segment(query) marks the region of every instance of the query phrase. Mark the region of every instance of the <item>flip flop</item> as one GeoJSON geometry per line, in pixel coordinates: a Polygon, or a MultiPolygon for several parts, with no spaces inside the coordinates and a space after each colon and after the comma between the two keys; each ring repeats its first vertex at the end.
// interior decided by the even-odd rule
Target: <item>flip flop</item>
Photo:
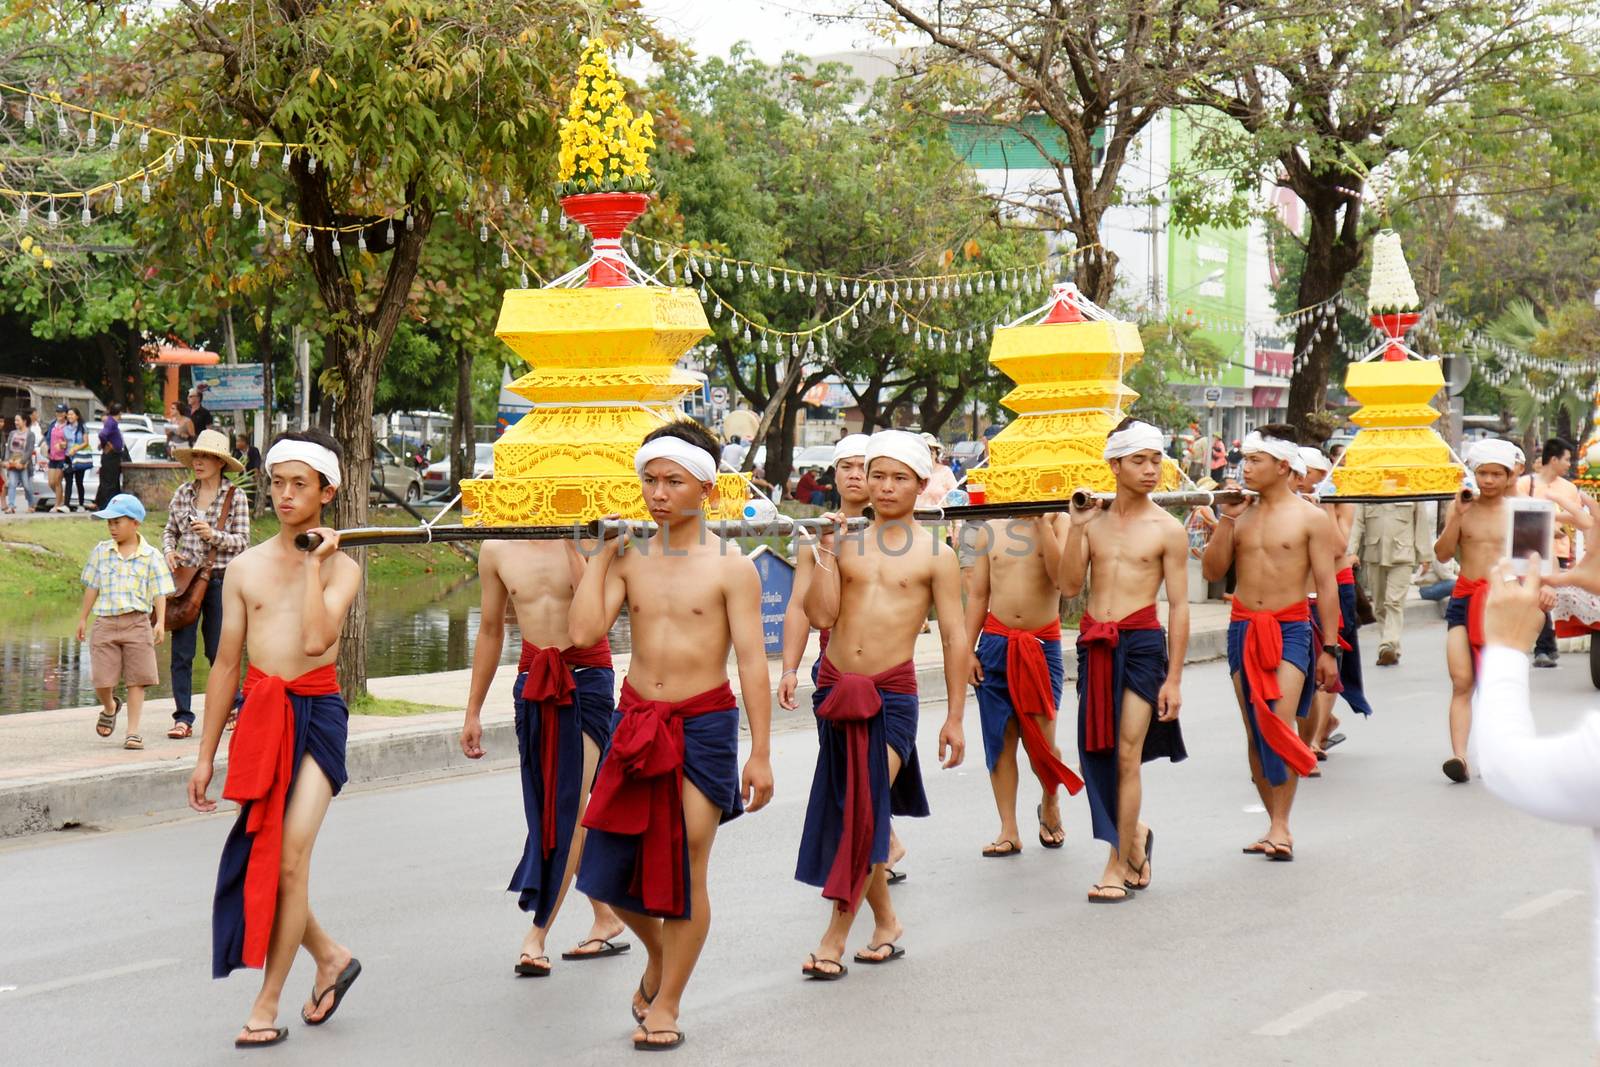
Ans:
{"type": "Polygon", "coordinates": [[[906,873],[897,871],[892,868],[886,868],[887,884],[891,886],[899,884],[907,880],[908,876],[906,873]]]}
{"type": "Polygon", "coordinates": [[[236,1049],[243,1049],[274,1046],[288,1039],[289,1033],[287,1028],[272,1027],[260,1028],[251,1028],[247,1026],[244,1030],[246,1034],[265,1033],[274,1033],[273,1037],[265,1040],[254,1041],[236,1037],[235,1044],[236,1049]]]}
{"type": "Polygon", "coordinates": [[[844,978],[848,973],[848,967],[838,960],[817,957],[811,953],[809,967],[803,966],[802,973],[806,979],[827,982],[836,981],[844,978]],[[821,969],[819,964],[829,964],[837,967],[838,971],[830,971],[821,969]]]}
{"type": "Polygon", "coordinates": [[[674,1030],[659,1030],[653,1031],[646,1029],[644,1038],[636,1038],[633,1043],[636,1050],[653,1052],[674,1050],[682,1046],[686,1039],[686,1035],[682,1031],[674,1030]],[[674,1040],[667,1042],[651,1042],[648,1037],[659,1034],[675,1034],[674,1040]]]}
{"type": "Polygon", "coordinates": [[[547,956],[530,956],[524,953],[514,967],[515,974],[522,977],[544,977],[549,975],[552,969],[547,956]],[[541,965],[540,960],[546,961],[541,965]]]}
{"type": "Polygon", "coordinates": [[[1019,855],[1022,850],[1020,844],[1008,839],[993,843],[983,849],[982,854],[984,858],[1004,858],[1019,855]]]}
{"type": "Polygon", "coordinates": [[[875,945],[869,944],[865,950],[859,951],[854,956],[855,961],[862,964],[875,965],[883,964],[903,958],[906,951],[892,942],[887,942],[875,945]],[[881,952],[885,949],[889,950],[887,954],[880,957],[865,956],[863,952],[881,952]]]}
{"type": "Polygon", "coordinates": [[[1323,748],[1330,749],[1347,740],[1345,733],[1339,732],[1331,735],[1324,741],[1323,748]]]}
{"type": "Polygon", "coordinates": [[[1048,849],[1059,849],[1064,847],[1065,841],[1064,829],[1059,823],[1053,827],[1045,824],[1042,814],[1042,803],[1036,806],[1036,815],[1040,825],[1039,838],[1041,846],[1048,849]],[[1062,834],[1062,840],[1055,840],[1051,837],[1046,837],[1047,833],[1053,835],[1058,833],[1062,834]]]}
{"type": "MultiPolygon", "coordinates": [[[[652,1005],[655,998],[654,996],[650,996],[645,993],[643,979],[641,978],[637,991],[639,996],[644,1000],[647,1006],[652,1005]]],[[[638,1024],[642,1025],[647,1013],[640,1013],[630,1004],[630,1013],[638,1024]]]]}
{"type": "Polygon", "coordinates": [[[1272,845],[1273,851],[1265,854],[1267,859],[1276,862],[1293,862],[1295,857],[1292,844],[1286,843],[1280,844],[1268,842],[1272,845]]]}
{"type": "MultiPolygon", "coordinates": [[[[1151,862],[1153,855],[1153,829],[1147,827],[1147,831],[1145,844],[1146,860],[1135,872],[1136,877],[1141,876],[1151,868],[1151,862]]],[[[1150,882],[1141,885],[1136,882],[1124,882],[1127,888],[1137,891],[1141,891],[1149,888],[1150,882]]]]}
{"type": "Polygon", "coordinates": [[[1270,845],[1270,842],[1265,838],[1260,839],[1251,846],[1247,846],[1241,849],[1242,853],[1248,855],[1267,855],[1267,850],[1256,846],[1270,845]]]}
{"type": "Polygon", "coordinates": [[[1443,773],[1454,783],[1465,783],[1470,781],[1470,774],[1466,762],[1457,757],[1452,757],[1444,762],[1442,766],[1443,773]]]}
{"type": "Polygon", "coordinates": [[[1088,899],[1091,904],[1120,904],[1134,899],[1134,893],[1125,881],[1123,884],[1098,884],[1091,888],[1097,891],[1121,889],[1123,895],[1116,897],[1110,897],[1090,895],[1088,899]]]}
{"type": "Polygon", "coordinates": [[[600,938],[589,938],[579,943],[576,949],[562,953],[562,960],[582,960],[615,956],[628,952],[632,944],[628,942],[614,942],[608,939],[600,938]],[[602,949],[592,952],[585,952],[579,951],[587,945],[596,943],[603,945],[602,949]]]}
{"type": "Polygon", "coordinates": [[[315,1020],[308,1018],[303,1008],[302,1019],[307,1026],[318,1026],[328,1021],[339,1007],[343,997],[360,974],[362,969],[359,960],[353,957],[331,986],[318,993],[313,986],[313,1005],[318,1007],[329,992],[333,992],[333,1002],[326,1012],[319,1018],[315,1020]]]}

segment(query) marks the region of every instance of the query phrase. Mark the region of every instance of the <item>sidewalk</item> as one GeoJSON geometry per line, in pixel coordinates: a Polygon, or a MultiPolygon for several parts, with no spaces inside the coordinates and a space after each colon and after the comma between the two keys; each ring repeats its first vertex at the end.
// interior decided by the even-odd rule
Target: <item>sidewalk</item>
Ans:
{"type": "MultiPolygon", "coordinates": [[[[182,809],[198,740],[167,740],[173,702],[170,698],[147,701],[140,724],[146,747],[141,752],[121,749],[124,720],[110,739],[100,739],[93,731],[97,707],[0,715],[0,838],[182,809]]],[[[492,770],[514,765],[516,754],[511,697],[516,669],[503,664],[490,687],[483,710],[485,759],[471,762],[459,753],[458,740],[470,677],[470,669],[369,680],[373,695],[444,707],[448,710],[403,717],[352,715],[349,722],[348,765],[351,785],[371,784],[406,776],[492,770]]],[[[1189,663],[1219,658],[1226,653],[1227,605],[1211,603],[1192,605],[1189,663]]],[[[917,640],[918,688],[929,702],[945,697],[937,627],[917,640]]],[[[814,637],[800,668],[799,710],[787,712],[774,706],[774,730],[812,728],[810,668],[818,653],[814,637]]],[[[1074,631],[1065,633],[1067,682],[1075,680],[1074,631]]],[[[618,684],[625,675],[630,656],[623,652],[614,657],[618,684]]],[[[775,690],[781,672],[781,662],[768,659],[769,684],[775,690]]],[[[224,741],[212,795],[220,791],[226,765],[224,741]]],[[[736,694],[741,686],[731,661],[729,673],[736,694]]]]}

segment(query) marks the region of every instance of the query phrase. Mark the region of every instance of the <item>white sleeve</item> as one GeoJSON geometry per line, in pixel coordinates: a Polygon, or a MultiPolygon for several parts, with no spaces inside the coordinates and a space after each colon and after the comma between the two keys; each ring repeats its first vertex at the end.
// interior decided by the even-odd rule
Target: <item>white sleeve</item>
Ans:
{"type": "Polygon", "coordinates": [[[1600,713],[1590,713],[1571,732],[1543,737],[1536,736],[1529,698],[1529,659],[1525,653],[1502,646],[1485,647],[1478,669],[1479,684],[1474,699],[1471,741],[1473,767],[1492,793],[1511,805],[1550,821],[1600,828],[1600,713]]]}

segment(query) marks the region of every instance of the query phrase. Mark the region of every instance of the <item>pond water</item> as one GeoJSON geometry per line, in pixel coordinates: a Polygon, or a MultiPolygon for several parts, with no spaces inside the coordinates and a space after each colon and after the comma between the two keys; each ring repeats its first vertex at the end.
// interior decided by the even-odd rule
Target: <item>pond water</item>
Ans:
{"type": "MultiPolygon", "coordinates": [[[[409,580],[403,589],[369,590],[368,672],[371,677],[438,672],[469,667],[479,624],[479,587],[475,577],[450,582],[443,579],[409,580]]],[[[92,682],[88,644],[75,640],[76,604],[57,605],[32,615],[11,615],[0,641],[0,714],[84,706],[96,703],[92,682]]],[[[170,697],[170,645],[157,647],[160,683],[146,691],[151,698],[170,697]]],[[[196,711],[200,710],[209,666],[202,651],[196,657],[193,670],[196,711]]],[[[508,629],[502,663],[515,663],[521,642],[513,623],[508,629]]],[[[628,649],[626,621],[622,618],[612,632],[612,647],[620,652],[628,649]]]]}

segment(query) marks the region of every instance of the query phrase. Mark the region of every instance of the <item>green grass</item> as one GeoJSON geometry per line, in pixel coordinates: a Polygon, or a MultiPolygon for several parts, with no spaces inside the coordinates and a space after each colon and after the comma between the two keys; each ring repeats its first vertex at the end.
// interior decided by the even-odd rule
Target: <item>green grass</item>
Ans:
{"type": "Polygon", "coordinates": [[[366,693],[356,698],[350,708],[351,714],[392,717],[401,717],[453,710],[442,706],[424,704],[398,699],[382,698],[366,693]]]}
{"type": "MultiPolygon", "coordinates": [[[[82,565],[95,545],[109,536],[105,522],[76,516],[52,516],[20,520],[0,517],[0,599],[14,603],[69,606],[75,604],[83,591],[79,581],[82,565]]],[[[415,545],[367,549],[369,585],[398,585],[422,575],[437,575],[447,578],[467,576],[476,570],[472,560],[444,545],[415,545]]],[[[151,510],[141,528],[145,539],[158,548],[168,513],[151,510]]],[[[252,519],[252,545],[279,533],[277,516],[269,514],[252,519]]],[[[371,525],[414,525],[410,515],[391,509],[375,509],[368,515],[371,525]]],[[[457,516],[447,516],[442,522],[456,521],[457,516]]]]}

